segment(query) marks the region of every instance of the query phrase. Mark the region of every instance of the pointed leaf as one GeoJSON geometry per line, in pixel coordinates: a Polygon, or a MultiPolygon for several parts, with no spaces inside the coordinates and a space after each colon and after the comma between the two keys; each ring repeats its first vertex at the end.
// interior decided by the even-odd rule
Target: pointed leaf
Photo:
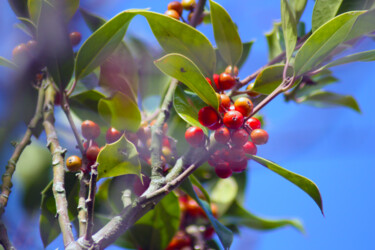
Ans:
{"type": "Polygon", "coordinates": [[[369,10],[365,13],[359,16],[356,21],[347,37],[346,37],[345,41],[347,41],[375,31],[375,8],[374,8],[370,10],[369,10]]]}
{"type": "Polygon", "coordinates": [[[265,34],[267,40],[268,48],[268,56],[269,60],[272,60],[273,59],[281,53],[282,53],[284,49],[283,48],[281,44],[281,23],[275,23],[274,22],[272,31],[269,32],[265,34]]]}
{"type": "Polygon", "coordinates": [[[230,176],[230,178],[223,179],[219,179],[216,183],[212,190],[211,194],[211,198],[214,203],[218,205],[218,212],[219,216],[225,214],[228,209],[232,204],[236,198],[238,190],[238,186],[234,178],[230,176]]]}
{"type": "Polygon", "coordinates": [[[204,187],[202,185],[198,179],[199,178],[196,178],[193,174],[189,176],[189,178],[191,182],[194,186],[198,187],[199,190],[203,193],[204,197],[209,204],[211,204],[211,199],[208,193],[204,187]]]}
{"type": "Polygon", "coordinates": [[[292,55],[296,45],[297,39],[297,23],[294,12],[288,1],[289,0],[281,0],[281,11],[282,27],[283,31],[286,50],[286,58],[288,62],[291,57],[292,55]]]}
{"type": "Polygon", "coordinates": [[[375,5],[375,1],[373,0],[359,0],[361,1],[355,0],[357,1],[349,0],[343,0],[339,10],[338,13],[339,14],[346,12],[357,10],[367,10],[373,8],[375,5]]]}
{"type": "Polygon", "coordinates": [[[341,43],[343,42],[353,26],[359,15],[360,15],[364,12],[349,12],[336,17],[328,22],[322,26],[317,30],[311,36],[304,44],[300,49],[297,54],[295,60],[295,70],[297,76],[308,71],[318,64],[334,49],[341,43]]]}
{"type": "MultiPolygon", "coordinates": [[[[242,69],[241,68],[246,61],[249,56],[251,50],[252,44],[253,46],[254,41],[249,41],[251,42],[246,42],[242,44],[243,50],[241,57],[238,62],[237,65],[238,69],[242,69]]],[[[224,71],[228,65],[225,61],[220,54],[219,50],[216,48],[215,47],[216,59],[217,59],[216,68],[215,72],[219,74],[224,71]]]]}
{"type": "Polygon", "coordinates": [[[253,155],[246,155],[250,158],[267,168],[288,180],[300,188],[310,196],[315,202],[319,207],[322,213],[323,213],[323,209],[322,200],[319,189],[318,188],[315,183],[305,177],[302,176],[283,168],[275,163],[257,156],[253,155]]]}
{"type": "Polygon", "coordinates": [[[14,63],[10,61],[3,57],[0,57],[0,66],[4,66],[12,69],[16,69],[17,67],[14,63]]]}
{"type": "Polygon", "coordinates": [[[220,53],[223,58],[228,65],[236,65],[240,58],[242,54],[242,43],[236,26],[233,22],[230,16],[224,8],[214,1],[210,0],[210,5],[211,17],[214,33],[215,40],[220,53]]]}
{"type": "Polygon", "coordinates": [[[138,153],[136,147],[123,136],[119,140],[111,144],[106,144],[99,154],[97,160],[99,164],[98,169],[98,179],[108,177],[112,177],[124,175],[129,174],[135,174],[140,176],[141,172],[141,166],[139,160],[138,153]]]}
{"type": "Polygon", "coordinates": [[[19,17],[24,17],[28,18],[29,16],[27,2],[27,0],[8,0],[8,2],[12,9],[18,18],[19,17]]]}
{"type": "Polygon", "coordinates": [[[354,62],[360,61],[365,62],[374,61],[375,59],[375,50],[369,50],[371,51],[366,51],[350,55],[343,57],[332,62],[328,64],[323,66],[323,68],[329,68],[331,67],[349,63],[354,62]]]}
{"type": "Polygon", "coordinates": [[[321,26],[336,16],[343,0],[316,0],[315,3],[313,11],[312,20],[312,31],[314,32],[321,26]]]}
{"type": "Polygon", "coordinates": [[[133,132],[137,131],[140,125],[141,119],[141,115],[138,106],[130,97],[119,92],[117,92],[112,98],[106,99],[100,99],[98,106],[99,114],[113,127],[119,130],[125,130],[123,129],[129,130],[133,132]]]}
{"type": "Polygon", "coordinates": [[[29,14],[30,15],[30,19],[36,24],[38,23],[38,21],[40,14],[41,9],[43,1],[44,0],[28,0],[27,2],[29,14]]]}
{"type": "Polygon", "coordinates": [[[307,2],[307,0],[289,0],[290,6],[294,9],[295,13],[296,21],[298,22],[300,19],[305,9],[307,2]]]}
{"type": "Polygon", "coordinates": [[[198,67],[190,60],[186,57],[182,55],[178,54],[169,54],[155,61],[155,65],[164,73],[182,82],[198,95],[204,102],[216,109],[218,108],[218,99],[214,90],[202,74],[198,67]]]}
{"type": "Polygon", "coordinates": [[[84,9],[80,9],[80,11],[85,22],[91,31],[93,32],[95,31],[103,25],[106,21],[105,19],[94,14],[84,9]]]}

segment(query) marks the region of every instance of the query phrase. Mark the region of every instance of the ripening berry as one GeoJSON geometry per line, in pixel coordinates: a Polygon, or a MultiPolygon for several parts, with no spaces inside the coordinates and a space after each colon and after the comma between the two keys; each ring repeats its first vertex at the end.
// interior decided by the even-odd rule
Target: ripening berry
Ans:
{"type": "Polygon", "coordinates": [[[238,162],[235,162],[231,163],[230,168],[231,166],[232,171],[237,173],[244,172],[242,171],[246,170],[247,166],[247,159],[244,159],[238,162]]]}
{"type": "Polygon", "coordinates": [[[193,217],[204,216],[205,214],[204,210],[203,210],[195,200],[191,199],[189,199],[186,205],[186,211],[189,215],[193,217]]]}
{"type": "Polygon", "coordinates": [[[167,161],[168,161],[170,160],[172,156],[172,152],[170,148],[166,146],[163,146],[162,149],[162,153],[167,161]]]}
{"type": "Polygon", "coordinates": [[[194,126],[189,128],[188,128],[185,133],[185,138],[188,143],[193,147],[198,147],[203,146],[205,140],[205,136],[203,131],[200,127],[196,127],[194,126]]]}
{"type": "Polygon", "coordinates": [[[206,106],[199,110],[198,117],[199,122],[204,126],[208,127],[213,125],[217,123],[219,121],[219,117],[214,108],[210,107],[211,106],[206,106]]]}
{"type": "Polygon", "coordinates": [[[223,123],[222,120],[219,120],[218,122],[210,126],[207,127],[211,130],[216,130],[222,127],[223,123]]]}
{"type": "Polygon", "coordinates": [[[100,151],[99,147],[95,146],[93,146],[89,147],[86,151],[86,158],[91,162],[95,162],[100,151]]]}
{"type": "Polygon", "coordinates": [[[188,10],[190,10],[194,8],[196,4],[196,1],[194,0],[182,0],[181,2],[183,9],[188,10]]]}
{"type": "Polygon", "coordinates": [[[178,231],[173,237],[171,241],[167,247],[166,250],[171,250],[182,249],[186,248],[190,249],[192,243],[192,239],[190,238],[188,234],[187,234],[183,231],[178,231]]]}
{"type": "Polygon", "coordinates": [[[269,138],[269,136],[267,132],[265,130],[261,129],[256,129],[252,131],[250,135],[251,139],[255,145],[261,145],[266,144],[269,138]]]}
{"type": "Polygon", "coordinates": [[[245,117],[249,116],[251,113],[253,109],[253,104],[251,100],[245,97],[241,97],[237,99],[234,104],[235,108],[235,110],[239,111],[245,117]]]}
{"type": "Polygon", "coordinates": [[[228,128],[226,127],[222,127],[216,130],[214,135],[215,139],[218,143],[225,144],[228,142],[229,142],[231,135],[230,137],[230,132],[228,128]]]}
{"type": "Polygon", "coordinates": [[[109,144],[114,142],[118,140],[119,140],[123,133],[122,133],[116,129],[112,127],[111,127],[107,130],[106,135],[106,142],[109,144]]]}
{"type": "Polygon", "coordinates": [[[180,16],[178,12],[172,9],[167,10],[164,14],[165,14],[165,15],[175,19],[178,20],[180,19],[180,16]]]}
{"type": "Polygon", "coordinates": [[[235,84],[236,83],[236,79],[231,75],[224,72],[220,74],[219,83],[221,90],[228,90],[232,88],[235,84]]]}
{"type": "Polygon", "coordinates": [[[243,146],[243,148],[242,146],[244,152],[247,154],[256,155],[257,151],[257,147],[256,146],[253,142],[249,141],[247,141],[243,146]]]}
{"type": "Polygon", "coordinates": [[[82,165],[82,161],[80,157],[76,156],[69,156],[66,161],[66,165],[69,171],[74,172],[75,172],[79,171],[82,165]]]}
{"type": "Polygon", "coordinates": [[[96,139],[100,134],[100,129],[99,125],[92,121],[88,120],[84,121],[83,121],[81,125],[81,129],[83,137],[89,140],[90,139],[96,139]]]}
{"type": "Polygon", "coordinates": [[[261,127],[261,123],[257,118],[253,117],[249,118],[245,123],[245,126],[250,129],[253,130],[262,128],[261,127]]]}
{"type": "Polygon", "coordinates": [[[239,72],[237,65],[236,67],[235,65],[232,71],[232,66],[229,65],[225,70],[225,73],[235,76],[238,76],[239,72]]]}
{"type": "Polygon", "coordinates": [[[228,111],[231,105],[231,99],[229,98],[230,97],[224,94],[221,94],[220,97],[220,102],[219,111],[222,113],[228,111]]]}
{"type": "Polygon", "coordinates": [[[245,144],[248,141],[249,135],[245,129],[240,129],[233,131],[231,136],[231,140],[234,146],[241,146],[245,144]]]}
{"type": "Polygon", "coordinates": [[[71,32],[69,35],[69,36],[72,46],[76,46],[77,45],[81,42],[82,36],[80,32],[74,31],[76,32],[71,32]]]}
{"type": "Polygon", "coordinates": [[[243,124],[244,120],[243,115],[239,112],[235,110],[233,111],[229,111],[224,114],[224,118],[223,119],[224,125],[231,129],[236,129],[240,128],[243,124]]]}
{"type": "Polygon", "coordinates": [[[182,4],[178,1],[173,1],[169,3],[167,9],[170,10],[175,10],[179,15],[180,17],[183,11],[183,9],[182,4]]]}
{"type": "Polygon", "coordinates": [[[218,177],[221,178],[227,178],[231,176],[232,174],[232,169],[230,167],[228,162],[221,162],[215,166],[215,171],[218,177]]]}

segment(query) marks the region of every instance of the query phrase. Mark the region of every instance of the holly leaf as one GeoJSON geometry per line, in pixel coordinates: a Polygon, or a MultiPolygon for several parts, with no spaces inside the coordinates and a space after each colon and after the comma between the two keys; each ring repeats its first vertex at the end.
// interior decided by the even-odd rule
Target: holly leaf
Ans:
{"type": "Polygon", "coordinates": [[[286,49],[286,58],[288,62],[291,57],[292,55],[296,45],[297,39],[297,23],[294,12],[288,1],[289,0],[281,0],[281,10],[282,28],[284,36],[284,40],[286,49]]]}
{"type": "Polygon", "coordinates": [[[135,174],[141,177],[141,167],[137,150],[135,146],[125,138],[124,134],[119,140],[111,144],[106,144],[104,147],[99,153],[97,160],[99,164],[98,169],[98,179],[108,177],[113,177],[130,174],[135,174]]]}
{"type": "Polygon", "coordinates": [[[12,62],[3,57],[0,56],[0,66],[4,66],[12,69],[17,69],[17,66],[12,62]]]}
{"type": "Polygon", "coordinates": [[[322,213],[323,214],[324,214],[323,209],[323,207],[321,195],[319,190],[315,183],[305,177],[302,176],[283,168],[275,163],[265,159],[258,156],[252,155],[247,154],[247,156],[265,167],[283,177],[294,184],[300,188],[310,196],[315,202],[319,207],[322,213]]]}

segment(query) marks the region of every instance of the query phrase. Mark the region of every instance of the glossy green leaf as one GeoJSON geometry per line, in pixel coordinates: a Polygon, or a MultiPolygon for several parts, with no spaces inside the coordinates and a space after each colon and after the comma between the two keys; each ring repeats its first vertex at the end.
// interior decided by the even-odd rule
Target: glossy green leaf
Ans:
{"type": "Polygon", "coordinates": [[[312,20],[312,31],[314,32],[321,26],[336,16],[343,0],[316,0],[315,3],[313,11],[312,20]]]}
{"type": "Polygon", "coordinates": [[[272,60],[273,59],[281,53],[282,53],[284,49],[281,44],[281,32],[281,22],[277,23],[275,23],[274,22],[272,31],[269,32],[265,34],[267,41],[269,51],[268,52],[268,56],[269,60],[272,60]]]}
{"type": "Polygon", "coordinates": [[[299,21],[305,9],[307,2],[307,0],[289,0],[290,5],[291,5],[294,10],[295,14],[295,18],[297,22],[299,21]]]}
{"type": "Polygon", "coordinates": [[[224,249],[229,249],[232,243],[233,239],[233,233],[226,227],[217,220],[213,215],[210,206],[206,202],[199,199],[193,188],[192,183],[187,179],[180,186],[184,192],[185,192],[196,201],[205,212],[214,229],[217,234],[224,249]]]}
{"type": "Polygon", "coordinates": [[[72,78],[74,66],[74,59],[73,52],[67,29],[63,19],[58,10],[46,2],[43,2],[37,29],[37,40],[40,48],[42,48],[45,59],[45,61],[48,71],[59,88],[63,90],[68,84],[72,78]]]}
{"type": "Polygon", "coordinates": [[[330,92],[328,92],[321,90],[319,90],[314,92],[307,96],[299,98],[298,102],[302,102],[306,103],[311,104],[317,107],[325,107],[342,106],[350,108],[360,113],[361,111],[359,106],[357,102],[352,96],[348,95],[342,95],[330,92]]]}
{"type": "Polygon", "coordinates": [[[236,65],[241,57],[242,53],[242,43],[236,26],[227,12],[223,7],[214,1],[210,0],[210,5],[211,19],[213,27],[214,35],[217,46],[222,57],[228,65],[236,65]]]}
{"type": "Polygon", "coordinates": [[[304,234],[304,229],[302,223],[297,219],[267,219],[259,217],[253,214],[242,207],[238,202],[234,202],[222,218],[223,223],[227,225],[232,224],[240,226],[245,226],[253,229],[264,230],[269,230],[276,229],[288,226],[292,226],[304,234]]]}
{"type": "Polygon", "coordinates": [[[75,70],[75,76],[77,80],[83,77],[88,74],[97,67],[101,65],[115,50],[121,42],[125,34],[129,24],[131,20],[135,15],[127,12],[122,12],[107,22],[95,31],[84,43],[78,52],[75,70]]]}
{"type": "Polygon", "coordinates": [[[24,17],[28,18],[29,16],[28,10],[28,6],[27,4],[28,0],[8,0],[8,2],[12,9],[18,18],[19,17],[24,17]]]}
{"type": "Polygon", "coordinates": [[[349,12],[336,17],[323,25],[315,32],[309,38],[300,49],[297,54],[295,60],[295,69],[296,75],[299,75],[313,69],[317,65],[334,49],[341,43],[344,41],[353,26],[359,15],[360,15],[364,12],[349,12]]]}
{"type": "MultiPolygon", "coordinates": [[[[246,42],[242,44],[243,49],[242,52],[241,58],[239,60],[236,65],[237,65],[238,69],[242,69],[241,68],[248,58],[254,41],[249,41],[251,42],[246,42]]],[[[215,49],[216,57],[217,61],[216,66],[216,68],[215,72],[219,74],[223,72],[226,68],[228,65],[224,60],[220,54],[219,50],[217,49],[215,49]]]]}
{"type": "Polygon", "coordinates": [[[98,179],[108,177],[112,177],[124,175],[129,174],[135,174],[140,176],[141,172],[141,167],[136,147],[123,136],[119,140],[111,144],[106,144],[99,154],[97,160],[99,164],[98,169],[98,179]]]}
{"type": "Polygon", "coordinates": [[[14,63],[10,61],[5,58],[0,56],[0,66],[4,66],[12,69],[16,69],[17,67],[14,63]]]}
{"type": "Polygon", "coordinates": [[[173,104],[175,109],[177,113],[182,119],[188,123],[193,126],[196,126],[201,127],[207,136],[208,132],[207,128],[200,124],[198,120],[198,113],[200,109],[206,106],[206,105],[198,96],[193,93],[182,90],[184,89],[180,86],[178,86],[175,91],[174,95],[173,104]]]}
{"type": "Polygon", "coordinates": [[[357,62],[360,61],[365,62],[374,61],[375,59],[375,50],[369,50],[371,51],[366,51],[350,55],[340,58],[330,63],[323,66],[323,68],[329,68],[331,67],[349,63],[353,62],[357,62]]]}
{"type": "Polygon", "coordinates": [[[164,73],[182,82],[198,95],[204,102],[216,109],[218,108],[218,99],[214,90],[211,86],[207,81],[197,66],[190,60],[186,57],[182,55],[178,54],[169,54],[155,61],[155,65],[164,73]]]}
{"type": "Polygon", "coordinates": [[[283,177],[294,184],[300,188],[310,196],[315,202],[319,207],[322,213],[323,213],[323,207],[321,195],[319,190],[315,183],[305,177],[302,176],[283,168],[275,163],[257,156],[248,154],[247,156],[265,167],[283,177]]]}
{"type": "Polygon", "coordinates": [[[228,209],[232,204],[236,198],[238,190],[238,186],[237,183],[233,177],[228,177],[230,178],[222,179],[218,180],[214,187],[213,188],[211,194],[211,198],[214,203],[218,205],[219,218],[221,215],[225,214],[228,209]]]}
{"type": "Polygon", "coordinates": [[[294,96],[297,100],[297,101],[302,97],[307,96],[316,91],[319,90],[328,85],[338,82],[338,79],[335,77],[333,77],[331,72],[327,70],[325,70],[319,74],[312,76],[311,79],[313,82],[313,84],[308,84],[306,83],[303,87],[298,89],[294,96]]]}
{"type": "Polygon", "coordinates": [[[141,114],[137,104],[128,96],[121,93],[117,92],[114,96],[108,99],[101,99],[98,106],[99,114],[113,127],[119,130],[125,130],[123,129],[129,130],[133,132],[137,131],[140,125],[141,119],[141,114]]]}
{"type": "MultiPolygon", "coordinates": [[[[283,79],[283,72],[285,65],[281,64],[283,65],[273,65],[266,68],[259,74],[255,80],[254,84],[253,91],[263,94],[267,95],[271,93],[274,90],[282,83],[283,79]]],[[[292,76],[293,74],[293,69],[292,67],[288,67],[287,74],[287,76],[292,76]]]]}
{"type": "Polygon", "coordinates": [[[81,8],[80,11],[85,22],[91,31],[93,32],[95,31],[103,25],[106,21],[105,19],[94,14],[86,10],[81,8]]]}
{"type": "Polygon", "coordinates": [[[39,18],[42,5],[43,0],[28,0],[27,2],[30,18],[33,22],[37,24],[39,18]]]}
{"type": "MultiPolygon", "coordinates": [[[[41,237],[44,247],[47,247],[61,232],[58,221],[56,209],[56,205],[52,189],[53,183],[52,180],[42,192],[41,215],[40,214],[39,228],[41,237]]],[[[67,172],[64,179],[66,196],[68,203],[68,207],[69,219],[72,221],[76,217],[78,213],[77,209],[78,201],[79,183],[76,174],[67,172]]]]}
{"type": "Polygon", "coordinates": [[[346,37],[345,41],[347,41],[375,31],[375,8],[374,8],[370,10],[369,10],[365,13],[359,16],[356,21],[347,37],[346,37]]]}
{"type": "Polygon", "coordinates": [[[296,45],[297,39],[297,22],[295,16],[294,11],[287,0],[281,0],[281,10],[282,28],[284,36],[284,40],[286,49],[286,60],[287,58],[288,62],[292,55],[296,45]]]}

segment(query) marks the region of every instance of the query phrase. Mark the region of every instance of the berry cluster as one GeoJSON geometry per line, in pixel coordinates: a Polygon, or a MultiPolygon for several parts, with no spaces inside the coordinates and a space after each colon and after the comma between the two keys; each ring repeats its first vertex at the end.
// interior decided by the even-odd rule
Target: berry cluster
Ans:
{"type": "MultiPolygon", "coordinates": [[[[207,106],[199,110],[198,117],[199,122],[204,126],[214,131],[213,135],[217,143],[223,146],[213,153],[208,161],[209,164],[214,167],[217,175],[221,178],[226,178],[232,175],[232,172],[243,172],[247,167],[247,159],[246,154],[251,154],[255,155],[257,152],[257,145],[262,145],[268,142],[268,134],[265,130],[261,129],[261,123],[256,117],[250,117],[253,110],[253,104],[250,98],[244,97],[240,97],[232,104],[231,98],[222,91],[231,89],[235,85],[238,72],[237,67],[228,66],[223,74],[213,76],[214,84],[214,88],[222,93],[217,95],[220,103],[218,113],[213,107],[207,106]]],[[[200,147],[205,145],[205,136],[202,129],[198,127],[190,127],[185,134],[186,141],[193,147],[200,147]]],[[[211,79],[206,80],[212,85],[211,79]]]]}
{"type": "MultiPolygon", "coordinates": [[[[192,18],[196,4],[195,0],[182,0],[181,2],[177,1],[173,1],[168,4],[167,10],[164,14],[172,18],[179,20],[182,18],[183,10],[185,10],[189,11],[189,13],[187,17],[190,23],[192,18]]],[[[199,19],[199,24],[203,21],[203,17],[201,17],[200,21],[199,19]]]]}

